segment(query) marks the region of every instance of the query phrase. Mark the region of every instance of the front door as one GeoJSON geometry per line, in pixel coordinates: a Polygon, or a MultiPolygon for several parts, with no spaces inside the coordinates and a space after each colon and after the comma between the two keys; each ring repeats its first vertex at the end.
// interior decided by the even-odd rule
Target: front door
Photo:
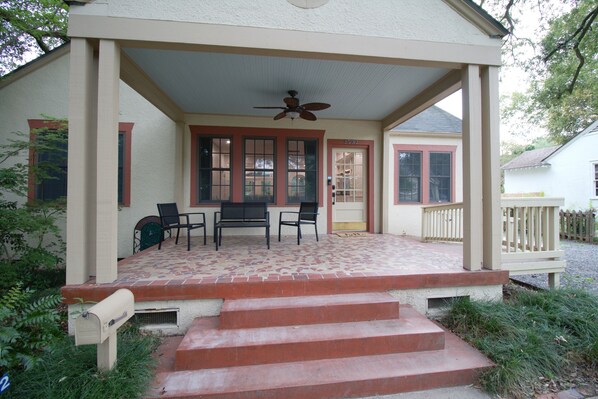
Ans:
{"type": "Polygon", "coordinates": [[[332,157],[334,164],[333,170],[332,211],[332,228],[334,232],[343,231],[365,231],[367,228],[367,178],[368,174],[366,161],[367,156],[366,149],[356,148],[332,148],[332,157]]]}

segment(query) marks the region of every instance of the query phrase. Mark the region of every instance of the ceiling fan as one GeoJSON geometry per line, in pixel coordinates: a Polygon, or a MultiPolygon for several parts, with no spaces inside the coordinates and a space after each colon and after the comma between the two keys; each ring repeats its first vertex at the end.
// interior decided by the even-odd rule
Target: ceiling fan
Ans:
{"type": "Polygon", "coordinates": [[[330,107],[330,104],[315,102],[303,104],[300,104],[299,100],[297,97],[298,92],[294,90],[289,90],[288,93],[291,97],[285,97],[283,100],[287,107],[253,107],[257,109],[282,109],[283,111],[277,114],[273,119],[278,120],[288,116],[292,119],[299,117],[306,120],[313,121],[317,120],[316,115],[309,111],[317,111],[326,109],[330,107]]]}

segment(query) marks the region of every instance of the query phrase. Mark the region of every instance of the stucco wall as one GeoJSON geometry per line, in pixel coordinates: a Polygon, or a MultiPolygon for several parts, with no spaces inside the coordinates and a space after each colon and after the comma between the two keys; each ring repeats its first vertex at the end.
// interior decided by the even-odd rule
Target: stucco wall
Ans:
{"type": "Polygon", "coordinates": [[[594,179],[592,165],[598,162],[598,133],[583,135],[560,150],[549,159],[550,166],[537,168],[519,169],[505,171],[505,193],[518,193],[541,192],[548,197],[563,197],[565,201],[564,209],[583,210],[591,206],[598,207],[598,198],[592,190],[594,179]]]}
{"type": "Polygon", "coordinates": [[[395,169],[395,153],[393,145],[397,144],[416,145],[456,146],[455,160],[454,189],[455,197],[453,202],[458,202],[462,201],[463,185],[463,171],[462,162],[463,158],[462,141],[460,138],[442,136],[442,133],[434,136],[428,136],[422,135],[416,136],[394,135],[390,137],[390,144],[387,150],[387,155],[390,167],[385,181],[388,186],[387,194],[388,212],[388,233],[395,234],[413,236],[421,236],[421,204],[411,204],[399,205],[395,204],[394,193],[395,184],[398,179],[397,172],[395,169]]]}
{"type": "MultiPolygon", "coordinates": [[[[175,150],[174,123],[157,109],[121,81],[120,88],[120,122],[134,122],[132,134],[131,207],[121,207],[118,214],[118,257],[124,257],[132,254],[134,226],[141,217],[157,213],[156,198],[160,197],[165,200],[174,200],[174,168],[175,150]]],[[[11,132],[20,131],[29,134],[28,119],[43,119],[44,115],[60,118],[66,118],[68,114],[68,91],[69,58],[67,54],[28,74],[0,89],[0,140],[5,143],[11,132]]],[[[23,154],[19,161],[26,162],[28,154],[23,154]]],[[[64,219],[59,222],[64,232],[66,223],[64,219]]]]}
{"type": "Polygon", "coordinates": [[[119,17],[164,20],[293,30],[298,31],[319,32],[453,43],[496,45],[496,40],[490,38],[468,22],[441,0],[371,0],[367,1],[341,0],[332,0],[322,7],[308,10],[296,7],[283,0],[240,1],[236,0],[184,0],[170,1],[148,0],[98,0],[90,4],[71,7],[71,14],[99,15],[119,17]]]}
{"type": "MultiPolygon", "coordinates": [[[[316,123],[300,120],[282,119],[275,122],[270,118],[205,115],[187,115],[185,122],[189,125],[228,126],[298,129],[312,129],[325,130],[324,141],[324,152],[323,169],[320,173],[320,177],[325,183],[328,167],[326,156],[328,150],[327,139],[374,140],[374,180],[373,184],[374,196],[374,232],[381,232],[380,219],[381,215],[380,208],[381,195],[382,141],[381,126],[379,122],[336,120],[329,120],[319,119],[316,123]]],[[[191,141],[190,134],[187,128],[185,136],[185,158],[184,195],[186,206],[190,204],[190,177],[191,141]]],[[[322,233],[327,232],[326,222],[329,210],[321,204],[320,213],[318,220],[318,231],[322,233]]],[[[208,224],[208,235],[212,230],[214,208],[202,207],[193,207],[195,211],[200,212],[205,211],[208,224]]],[[[292,209],[271,206],[270,209],[272,226],[278,227],[279,211],[292,209]]],[[[329,188],[324,184],[324,205],[328,202],[329,188]]],[[[305,234],[313,234],[313,229],[306,229],[305,234]]],[[[288,229],[286,234],[296,234],[296,231],[288,229]]],[[[256,230],[253,234],[262,234],[264,231],[256,230]]]]}

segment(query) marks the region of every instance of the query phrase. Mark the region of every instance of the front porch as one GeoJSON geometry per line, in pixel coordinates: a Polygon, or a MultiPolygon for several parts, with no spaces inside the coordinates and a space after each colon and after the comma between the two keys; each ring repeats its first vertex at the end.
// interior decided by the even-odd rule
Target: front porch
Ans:
{"type": "Polygon", "coordinates": [[[391,291],[405,303],[409,303],[421,312],[428,312],[428,299],[468,295],[482,297],[501,297],[501,287],[508,279],[508,271],[468,271],[463,268],[462,244],[447,243],[424,243],[412,238],[386,234],[368,234],[351,237],[342,237],[335,234],[321,235],[318,243],[314,236],[306,235],[299,247],[292,236],[283,237],[282,242],[272,239],[271,250],[267,249],[263,236],[224,236],[221,250],[215,251],[210,239],[204,247],[200,237],[193,237],[191,251],[187,252],[184,244],[174,245],[174,240],[167,240],[160,251],[153,247],[119,262],[117,279],[113,283],[97,284],[93,278],[85,283],[65,286],[61,292],[69,304],[77,303],[76,297],[88,301],[99,301],[121,287],[133,290],[138,308],[144,308],[149,301],[169,301],[171,308],[173,302],[182,301],[312,295],[391,291]]]}

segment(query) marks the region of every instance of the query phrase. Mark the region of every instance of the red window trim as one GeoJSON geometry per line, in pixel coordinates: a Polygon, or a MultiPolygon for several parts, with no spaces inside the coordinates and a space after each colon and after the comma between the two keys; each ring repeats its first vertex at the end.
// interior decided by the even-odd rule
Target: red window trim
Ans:
{"type": "Polygon", "coordinates": [[[288,139],[316,139],[318,143],[318,202],[323,204],[323,182],[321,177],[323,170],[323,144],[324,130],[264,128],[194,125],[190,125],[191,139],[190,203],[190,207],[219,207],[219,203],[198,202],[197,193],[197,154],[196,150],[199,136],[222,137],[231,137],[231,201],[243,202],[243,152],[244,138],[250,137],[275,138],[276,191],[274,206],[280,207],[287,206],[297,206],[297,204],[288,204],[286,198],[286,143],[288,139]]]}
{"type": "Polygon", "coordinates": [[[455,191],[456,155],[457,146],[422,145],[393,144],[394,156],[394,176],[393,180],[394,186],[394,205],[427,205],[431,204],[429,201],[429,154],[433,152],[447,152],[451,153],[452,170],[451,173],[451,198],[453,203],[455,200],[455,191]],[[417,152],[422,152],[422,202],[404,202],[399,201],[399,184],[398,180],[399,160],[398,153],[402,151],[417,152]]]}
{"type": "MultiPolygon", "coordinates": [[[[135,123],[125,122],[119,122],[119,133],[124,133],[125,147],[123,170],[123,202],[118,205],[129,208],[131,201],[131,164],[132,130],[135,123]]],[[[35,139],[35,130],[44,128],[55,129],[60,128],[62,121],[39,119],[29,119],[28,122],[30,130],[30,140],[35,139]]],[[[35,188],[36,190],[35,177],[30,172],[28,186],[28,201],[33,201],[35,198],[35,188]]],[[[33,166],[35,159],[34,151],[30,148],[29,153],[29,165],[33,166]]]]}

